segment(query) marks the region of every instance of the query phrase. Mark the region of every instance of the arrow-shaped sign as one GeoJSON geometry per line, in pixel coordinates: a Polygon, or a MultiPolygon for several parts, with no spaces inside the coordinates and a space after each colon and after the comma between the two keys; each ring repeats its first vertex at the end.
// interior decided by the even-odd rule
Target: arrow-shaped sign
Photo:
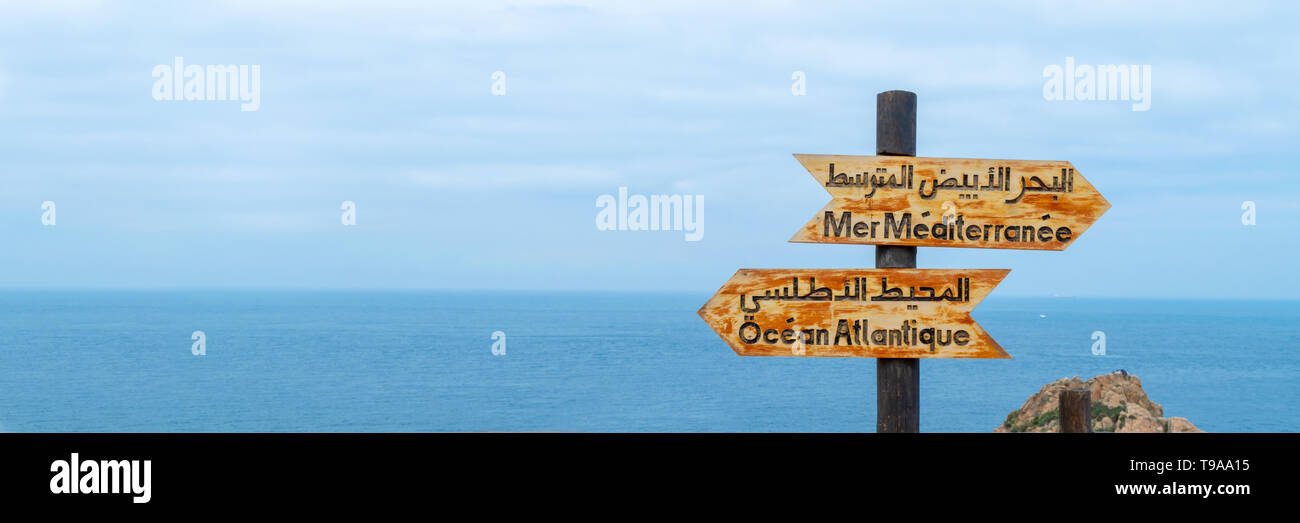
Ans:
{"type": "Polygon", "coordinates": [[[794,155],[833,199],[792,237],[790,242],[1064,250],[1111,206],[1068,161],[993,160],[884,156],[794,155]]]}
{"type": "Polygon", "coordinates": [[[821,356],[907,358],[1011,358],[968,314],[1007,275],[1010,270],[912,269],[741,269],[697,312],[736,353],[743,356],[821,356]]]}

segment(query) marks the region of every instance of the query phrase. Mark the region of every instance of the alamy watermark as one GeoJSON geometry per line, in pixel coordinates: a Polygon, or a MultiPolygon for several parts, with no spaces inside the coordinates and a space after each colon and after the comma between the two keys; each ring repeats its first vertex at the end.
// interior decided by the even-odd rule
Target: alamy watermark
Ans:
{"type": "Polygon", "coordinates": [[[260,107],[260,65],[185,65],[182,57],[175,57],[173,65],[159,64],[153,68],[152,75],[156,80],[152,88],[152,98],[157,101],[237,101],[244,102],[240,106],[242,112],[257,111],[260,107]]]}
{"type": "Polygon", "coordinates": [[[506,334],[502,331],[494,331],[491,335],[491,339],[493,342],[491,345],[491,353],[495,356],[506,356],[506,334]]]}
{"type": "Polygon", "coordinates": [[[42,211],[41,222],[43,226],[55,226],[57,222],[56,219],[56,204],[52,201],[44,201],[41,206],[42,211]]]}
{"type": "Polygon", "coordinates": [[[356,204],[350,200],[342,202],[340,209],[342,212],[340,216],[340,221],[343,226],[356,226],[356,204]]]}
{"type": "Polygon", "coordinates": [[[504,96],[506,93],[506,72],[498,70],[492,73],[491,77],[493,81],[491,85],[491,92],[493,96],[504,96]]]}
{"type": "Polygon", "coordinates": [[[806,85],[806,75],[804,71],[794,71],[791,78],[792,82],[791,89],[791,94],[795,96],[806,96],[807,92],[806,85]]]}
{"type": "Polygon", "coordinates": [[[202,330],[197,330],[192,333],[191,339],[194,340],[191,347],[192,354],[196,356],[206,356],[206,334],[202,330]]]}
{"type": "Polygon", "coordinates": [[[1064,66],[1054,64],[1046,66],[1043,70],[1044,83],[1043,88],[1043,99],[1050,101],[1132,101],[1132,112],[1149,111],[1151,104],[1151,65],[1076,65],[1073,57],[1066,57],[1064,66]]]}
{"type": "Polygon", "coordinates": [[[68,460],[54,460],[50,466],[50,472],[54,473],[49,482],[49,489],[52,494],[131,494],[133,503],[148,503],[151,499],[151,460],[101,460],[81,459],[80,453],[72,452],[68,460]]]}
{"type": "Polygon", "coordinates": [[[637,194],[629,195],[627,187],[619,187],[617,198],[609,194],[602,194],[597,197],[595,205],[600,209],[596,216],[596,228],[601,231],[665,231],[672,230],[685,231],[685,240],[691,242],[698,241],[704,238],[703,195],[655,194],[648,196],[637,194]]]}

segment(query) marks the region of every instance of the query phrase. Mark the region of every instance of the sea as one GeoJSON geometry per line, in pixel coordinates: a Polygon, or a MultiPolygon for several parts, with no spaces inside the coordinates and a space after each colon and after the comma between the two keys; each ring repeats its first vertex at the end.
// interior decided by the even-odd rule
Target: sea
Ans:
{"type": "MultiPolygon", "coordinates": [[[[874,432],[876,361],[869,358],[739,357],[695,313],[710,294],[426,291],[10,291],[0,292],[0,430],[11,432],[405,432],[456,431],[661,432],[874,432]]],[[[1293,432],[1300,428],[1300,302],[990,297],[975,309],[972,317],[1014,357],[1009,360],[925,360],[921,361],[921,429],[925,432],[990,432],[1044,384],[1063,377],[1089,377],[1122,369],[1139,377],[1150,398],[1164,406],[1165,416],[1182,416],[1209,432],[1293,432]]]]}

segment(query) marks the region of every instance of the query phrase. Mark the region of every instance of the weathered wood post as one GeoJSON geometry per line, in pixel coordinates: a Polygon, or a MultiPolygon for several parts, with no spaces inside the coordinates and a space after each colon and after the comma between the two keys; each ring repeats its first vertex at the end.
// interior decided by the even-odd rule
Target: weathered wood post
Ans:
{"type": "Polygon", "coordinates": [[[1111,206],[1069,162],[954,158],[921,158],[916,156],[917,96],[908,91],[888,91],[877,94],[876,155],[793,154],[795,158],[832,199],[790,238],[790,242],[875,245],[875,269],[740,269],[697,312],[739,356],[877,357],[877,433],[919,433],[919,358],[1010,359],[1010,355],[975,322],[969,311],[1007,275],[1007,270],[967,270],[916,269],[917,246],[1047,250],[1063,250],[1111,206]],[[958,200],[981,200],[956,213],[958,200]]]}
{"type": "Polygon", "coordinates": [[[1058,410],[1060,433],[1092,433],[1091,422],[1091,416],[1090,389],[1084,388],[1076,388],[1060,391],[1058,410]]]}
{"type": "MultiPolygon", "coordinates": [[[[877,358],[877,433],[919,433],[919,358],[877,358]]],[[[894,90],[877,94],[876,155],[916,156],[916,116],[917,102],[916,93],[894,90]]],[[[917,248],[913,246],[893,246],[877,245],[875,249],[875,267],[880,268],[915,268],[917,248]]]]}

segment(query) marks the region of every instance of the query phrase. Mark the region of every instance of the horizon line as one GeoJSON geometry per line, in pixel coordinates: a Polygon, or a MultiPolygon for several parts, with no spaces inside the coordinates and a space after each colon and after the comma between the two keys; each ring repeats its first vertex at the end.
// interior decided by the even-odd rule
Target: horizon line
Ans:
{"type": "MultiPolygon", "coordinates": [[[[88,287],[34,287],[0,286],[0,293],[17,292],[154,292],[162,293],[171,292],[351,292],[398,293],[441,293],[490,292],[494,293],[649,294],[689,294],[710,295],[716,291],[674,289],[669,290],[625,289],[566,289],[544,288],[529,289],[507,288],[445,288],[423,287],[410,288],[388,287],[278,287],[256,286],[218,287],[118,287],[112,286],[88,287]]],[[[1062,295],[1000,294],[987,296],[984,301],[1009,298],[1018,299],[1086,299],[1188,301],[1228,301],[1289,302],[1300,301],[1300,298],[1192,297],[1180,296],[1117,296],[1095,295],[1062,295]]]]}

